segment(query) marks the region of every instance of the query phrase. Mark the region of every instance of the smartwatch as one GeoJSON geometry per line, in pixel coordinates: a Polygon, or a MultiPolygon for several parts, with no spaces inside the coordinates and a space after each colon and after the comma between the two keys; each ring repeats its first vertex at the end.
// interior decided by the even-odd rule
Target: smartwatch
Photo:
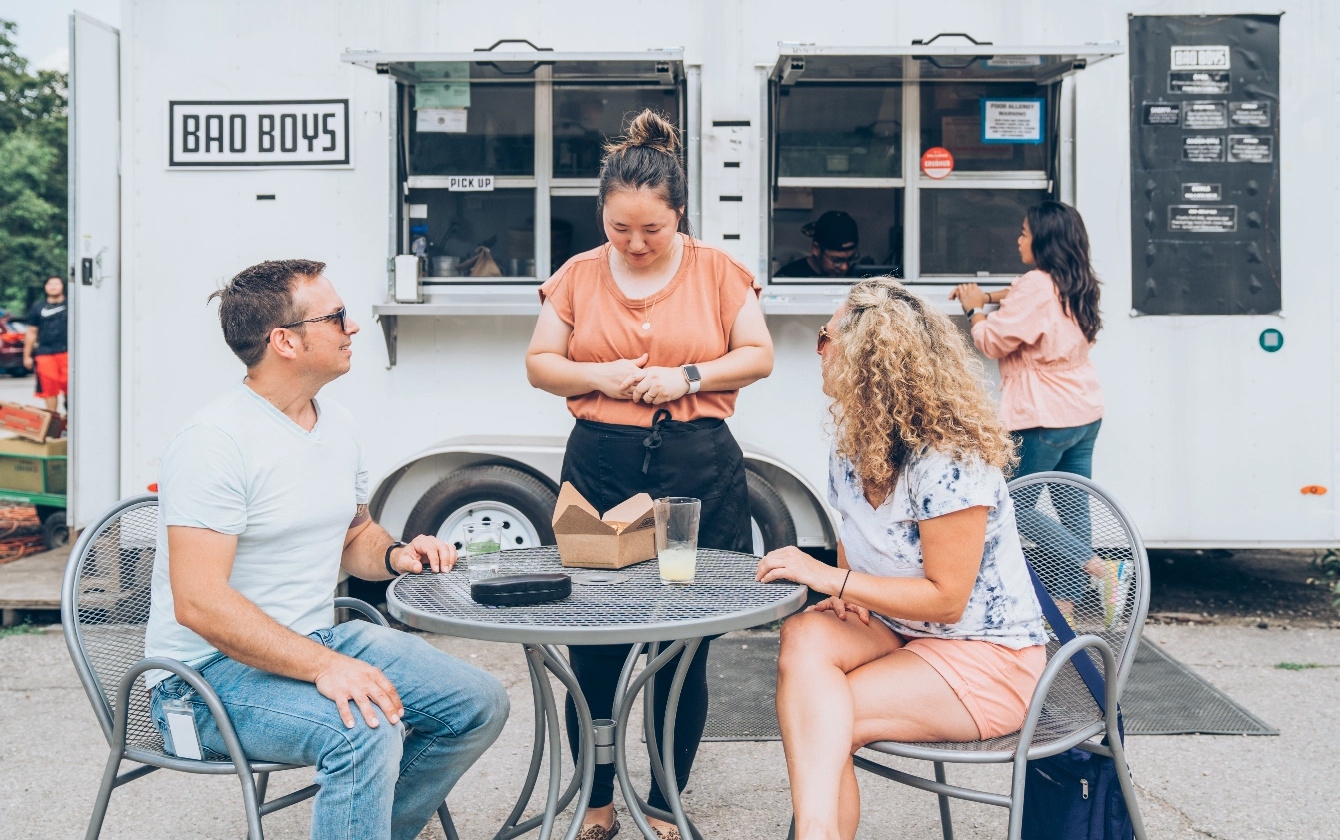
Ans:
{"type": "Polygon", "coordinates": [[[976,308],[971,308],[964,312],[965,317],[970,321],[973,316],[979,312],[976,308]]]}
{"type": "Polygon", "coordinates": [[[689,387],[688,394],[694,394],[698,392],[701,386],[701,375],[696,365],[688,364],[681,367],[689,387]]]}

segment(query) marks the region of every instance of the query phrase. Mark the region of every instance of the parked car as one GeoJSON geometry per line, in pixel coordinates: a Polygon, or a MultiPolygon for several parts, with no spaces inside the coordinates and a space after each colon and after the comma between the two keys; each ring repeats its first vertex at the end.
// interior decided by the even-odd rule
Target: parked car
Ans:
{"type": "Polygon", "coordinates": [[[16,320],[6,313],[0,313],[0,372],[14,377],[27,376],[29,372],[23,363],[23,347],[29,325],[16,320]]]}

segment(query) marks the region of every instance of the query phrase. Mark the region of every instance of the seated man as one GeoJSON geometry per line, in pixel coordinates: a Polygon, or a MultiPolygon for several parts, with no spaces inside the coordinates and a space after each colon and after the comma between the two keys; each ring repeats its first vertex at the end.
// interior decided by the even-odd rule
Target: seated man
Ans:
{"type": "Polygon", "coordinates": [[[809,256],[796,260],[781,267],[773,276],[797,278],[838,278],[854,276],[853,270],[860,258],[858,250],[859,234],[856,221],[845,211],[826,211],[819,219],[804,226],[801,232],[812,237],[812,252],[809,256]]]}
{"type": "MultiPolygon", "coordinates": [[[[497,679],[432,647],[421,638],[361,621],[334,624],[333,593],[340,568],[365,580],[452,567],[456,550],[426,534],[404,546],[368,518],[368,476],[352,418],[344,408],[317,394],[324,385],[350,370],[351,338],[358,331],[318,261],[289,260],[260,263],[241,272],[217,293],[225,342],[248,368],[246,378],[195,414],[169,444],[160,464],[160,523],[145,655],[173,657],[197,668],[222,699],[249,759],[314,765],[320,789],[315,800],[311,837],[416,838],[462,774],[495,741],[509,712],[508,697],[497,679]]],[[[205,705],[183,680],[161,671],[150,673],[152,718],[167,737],[164,703],[183,699],[192,710],[205,757],[226,757],[226,747],[205,705]]]]}

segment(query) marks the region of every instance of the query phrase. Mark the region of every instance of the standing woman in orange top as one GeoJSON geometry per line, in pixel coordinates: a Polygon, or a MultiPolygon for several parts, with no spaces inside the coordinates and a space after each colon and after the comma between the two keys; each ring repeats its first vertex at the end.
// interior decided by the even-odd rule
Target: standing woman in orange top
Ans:
{"type": "MultiPolygon", "coordinates": [[[[749,552],[752,543],[743,454],[724,421],[731,416],[739,389],[771,374],[773,347],[749,271],[724,252],[688,236],[686,220],[687,186],[676,128],[649,109],[631,120],[625,140],[607,147],[600,178],[598,207],[608,244],[569,259],[540,289],[543,306],[526,358],[531,385],[565,398],[576,421],[567,446],[561,475],[602,512],[635,494],[701,498],[700,547],[749,552]]],[[[680,699],[675,730],[677,786],[684,790],[708,711],[706,668],[708,643],[702,643],[690,666],[680,699]]],[[[618,676],[630,646],[570,646],[570,661],[594,717],[609,717],[618,676]]],[[[619,830],[612,806],[614,765],[598,765],[581,840],[606,840],[619,830]]],[[[656,719],[658,741],[670,679],[656,681],[656,719]]],[[[570,745],[576,757],[578,731],[575,707],[570,697],[566,705],[570,745]]],[[[653,776],[648,804],[665,812],[670,809],[653,776]]],[[[652,824],[663,838],[678,838],[674,825],[654,818],[652,824]]]]}

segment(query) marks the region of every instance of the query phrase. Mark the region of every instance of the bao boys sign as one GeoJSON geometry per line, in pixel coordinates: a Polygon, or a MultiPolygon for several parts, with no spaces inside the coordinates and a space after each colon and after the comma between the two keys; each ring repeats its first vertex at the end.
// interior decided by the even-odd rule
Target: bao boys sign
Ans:
{"type": "Polygon", "coordinates": [[[319,100],[239,101],[173,101],[169,103],[169,168],[251,167],[256,168],[300,166],[317,167],[342,167],[351,165],[349,142],[349,111],[347,99],[319,100]]]}

